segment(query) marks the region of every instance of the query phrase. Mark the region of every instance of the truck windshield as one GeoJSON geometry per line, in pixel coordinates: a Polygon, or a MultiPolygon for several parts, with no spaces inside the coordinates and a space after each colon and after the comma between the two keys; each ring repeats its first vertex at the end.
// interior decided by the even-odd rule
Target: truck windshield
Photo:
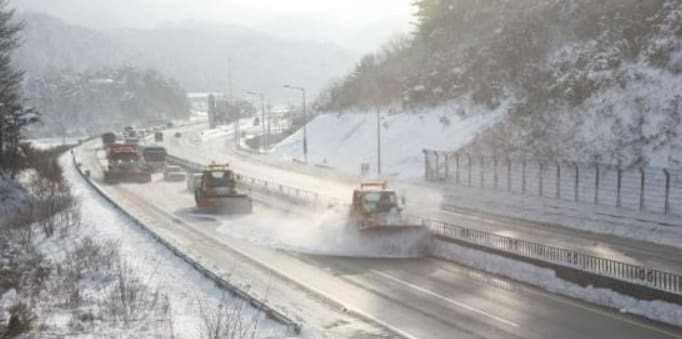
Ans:
{"type": "Polygon", "coordinates": [[[397,206],[397,200],[395,192],[367,192],[363,194],[362,201],[362,205],[365,211],[369,213],[382,212],[387,212],[397,206]]]}
{"type": "Polygon", "coordinates": [[[165,151],[161,150],[145,150],[143,156],[145,161],[160,162],[161,162],[165,161],[166,153],[165,151]]]}
{"type": "Polygon", "coordinates": [[[227,187],[234,186],[235,182],[233,172],[229,171],[210,171],[205,175],[208,185],[214,187],[227,187]]]}

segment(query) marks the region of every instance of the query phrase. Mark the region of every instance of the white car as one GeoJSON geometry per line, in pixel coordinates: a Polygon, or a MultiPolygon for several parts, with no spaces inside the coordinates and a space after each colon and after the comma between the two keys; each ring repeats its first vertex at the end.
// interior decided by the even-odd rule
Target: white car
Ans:
{"type": "Polygon", "coordinates": [[[175,182],[180,181],[184,181],[186,176],[184,170],[179,166],[166,166],[163,172],[163,179],[166,181],[171,181],[175,182]]]}

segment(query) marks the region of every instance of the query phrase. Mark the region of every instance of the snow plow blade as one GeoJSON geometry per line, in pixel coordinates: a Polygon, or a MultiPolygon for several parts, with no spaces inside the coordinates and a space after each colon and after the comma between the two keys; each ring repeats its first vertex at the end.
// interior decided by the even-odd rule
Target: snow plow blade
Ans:
{"type": "Polygon", "coordinates": [[[372,226],[360,226],[356,229],[360,237],[377,245],[381,248],[381,252],[389,256],[403,257],[404,256],[414,256],[419,257],[426,254],[431,241],[431,233],[428,228],[420,225],[374,225],[372,226]]]}
{"type": "Polygon", "coordinates": [[[249,214],[253,212],[253,202],[251,198],[246,195],[235,195],[237,196],[219,197],[205,197],[197,198],[197,208],[206,212],[221,214],[249,214]]]}

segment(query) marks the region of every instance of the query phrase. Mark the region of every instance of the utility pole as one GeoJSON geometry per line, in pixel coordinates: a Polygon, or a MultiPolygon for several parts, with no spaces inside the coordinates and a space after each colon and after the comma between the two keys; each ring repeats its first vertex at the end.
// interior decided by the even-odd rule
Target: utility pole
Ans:
{"type": "Polygon", "coordinates": [[[306,104],[306,93],[305,88],[301,87],[296,87],[288,85],[285,85],[284,88],[287,88],[301,91],[302,95],[302,101],[303,123],[303,148],[304,160],[307,164],[308,160],[308,156],[307,137],[307,130],[306,125],[307,127],[306,104]]]}
{"type": "Polygon", "coordinates": [[[377,106],[376,110],[377,116],[377,165],[378,175],[381,175],[381,127],[380,129],[381,121],[380,110],[378,106],[377,106]]]}
{"type": "Polygon", "coordinates": [[[266,132],[265,125],[265,103],[264,95],[263,93],[251,92],[249,90],[248,94],[255,96],[260,97],[261,105],[261,124],[262,130],[261,143],[261,147],[263,151],[265,151],[267,142],[266,132]]]}
{"type": "Polygon", "coordinates": [[[267,126],[266,130],[267,132],[266,134],[267,138],[265,139],[270,140],[271,136],[271,131],[272,115],[272,106],[270,103],[267,107],[267,126]]]}

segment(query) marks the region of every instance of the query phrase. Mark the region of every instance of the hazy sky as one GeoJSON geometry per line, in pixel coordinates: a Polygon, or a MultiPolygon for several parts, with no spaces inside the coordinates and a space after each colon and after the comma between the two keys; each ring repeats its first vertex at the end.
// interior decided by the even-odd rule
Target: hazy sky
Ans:
{"type": "Polygon", "coordinates": [[[369,25],[387,21],[404,22],[407,29],[413,11],[410,5],[412,0],[10,0],[10,3],[19,9],[38,10],[58,17],[70,23],[102,28],[127,26],[140,27],[150,27],[163,22],[177,22],[191,19],[216,23],[230,23],[249,26],[257,26],[280,17],[295,17],[320,21],[336,26],[356,27],[369,25]]]}

